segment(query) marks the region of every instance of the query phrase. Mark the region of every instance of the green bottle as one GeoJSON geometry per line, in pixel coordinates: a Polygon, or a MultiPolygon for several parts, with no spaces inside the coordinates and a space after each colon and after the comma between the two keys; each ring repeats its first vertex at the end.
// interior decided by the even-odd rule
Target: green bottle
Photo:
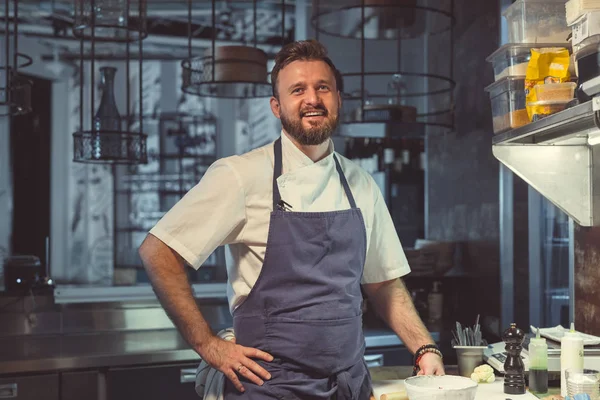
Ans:
{"type": "Polygon", "coordinates": [[[529,390],[536,393],[548,393],[548,347],[545,338],[541,338],[538,327],[536,337],[530,340],[528,351],[530,363],[529,368],[529,390]]]}

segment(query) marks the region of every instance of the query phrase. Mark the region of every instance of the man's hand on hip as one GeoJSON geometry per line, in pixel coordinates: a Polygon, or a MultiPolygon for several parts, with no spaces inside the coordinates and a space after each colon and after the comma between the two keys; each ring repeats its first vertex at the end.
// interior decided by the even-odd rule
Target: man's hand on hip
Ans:
{"type": "Polygon", "coordinates": [[[246,347],[236,344],[235,340],[231,341],[224,340],[214,335],[205,343],[199,351],[201,358],[212,367],[222,372],[233,384],[240,392],[245,391],[238,376],[242,376],[254,383],[258,385],[262,385],[264,380],[272,378],[268,372],[252,359],[261,359],[268,362],[272,361],[273,357],[269,354],[260,350],[254,348],[246,347]]]}
{"type": "Polygon", "coordinates": [[[421,358],[419,362],[419,369],[418,375],[445,375],[444,365],[441,357],[434,353],[425,353],[421,358]]]}

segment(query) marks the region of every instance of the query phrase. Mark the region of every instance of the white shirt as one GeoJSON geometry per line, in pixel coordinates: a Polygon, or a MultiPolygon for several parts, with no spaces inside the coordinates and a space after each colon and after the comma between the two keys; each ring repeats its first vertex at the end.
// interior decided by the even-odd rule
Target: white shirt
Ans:
{"type": "MultiPolygon", "coordinates": [[[[232,260],[227,263],[228,281],[227,292],[231,312],[242,303],[257,280],[261,270],[265,255],[272,203],[272,184],[275,146],[271,143],[241,155],[219,159],[211,166],[197,185],[192,188],[149,232],[165,243],[197,270],[218,246],[229,245],[232,260]]],[[[409,273],[410,269],[380,189],[370,175],[349,159],[335,153],[347,179],[358,208],[362,211],[367,233],[367,254],[361,283],[376,283],[400,277],[409,273]]],[[[292,206],[292,211],[319,212],[342,210],[350,207],[335,166],[333,144],[330,140],[329,155],[315,163],[299,149],[294,144],[286,135],[282,133],[282,175],[276,180],[283,200],[292,206]]]]}

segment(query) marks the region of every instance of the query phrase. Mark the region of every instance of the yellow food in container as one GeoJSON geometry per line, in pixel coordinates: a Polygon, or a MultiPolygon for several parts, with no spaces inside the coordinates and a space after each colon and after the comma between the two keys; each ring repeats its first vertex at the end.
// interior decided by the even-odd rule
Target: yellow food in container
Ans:
{"type": "Polygon", "coordinates": [[[527,108],[533,110],[532,121],[536,121],[543,118],[556,113],[562,111],[567,107],[568,101],[537,101],[539,102],[527,103],[527,108]]]}
{"type": "Polygon", "coordinates": [[[565,101],[567,102],[573,99],[576,86],[576,83],[572,82],[568,82],[564,83],[546,84],[541,85],[539,84],[533,87],[536,93],[536,97],[537,101],[565,101]]]}

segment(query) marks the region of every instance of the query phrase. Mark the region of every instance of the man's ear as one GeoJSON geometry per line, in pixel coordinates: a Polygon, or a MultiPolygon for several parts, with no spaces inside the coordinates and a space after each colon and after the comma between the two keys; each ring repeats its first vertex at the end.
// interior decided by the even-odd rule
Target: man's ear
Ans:
{"type": "Polygon", "coordinates": [[[280,106],[279,102],[276,97],[275,98],[274,96],[270,98],[270,106],[272,111],[276,118],[280,119],[280,106]]]}

